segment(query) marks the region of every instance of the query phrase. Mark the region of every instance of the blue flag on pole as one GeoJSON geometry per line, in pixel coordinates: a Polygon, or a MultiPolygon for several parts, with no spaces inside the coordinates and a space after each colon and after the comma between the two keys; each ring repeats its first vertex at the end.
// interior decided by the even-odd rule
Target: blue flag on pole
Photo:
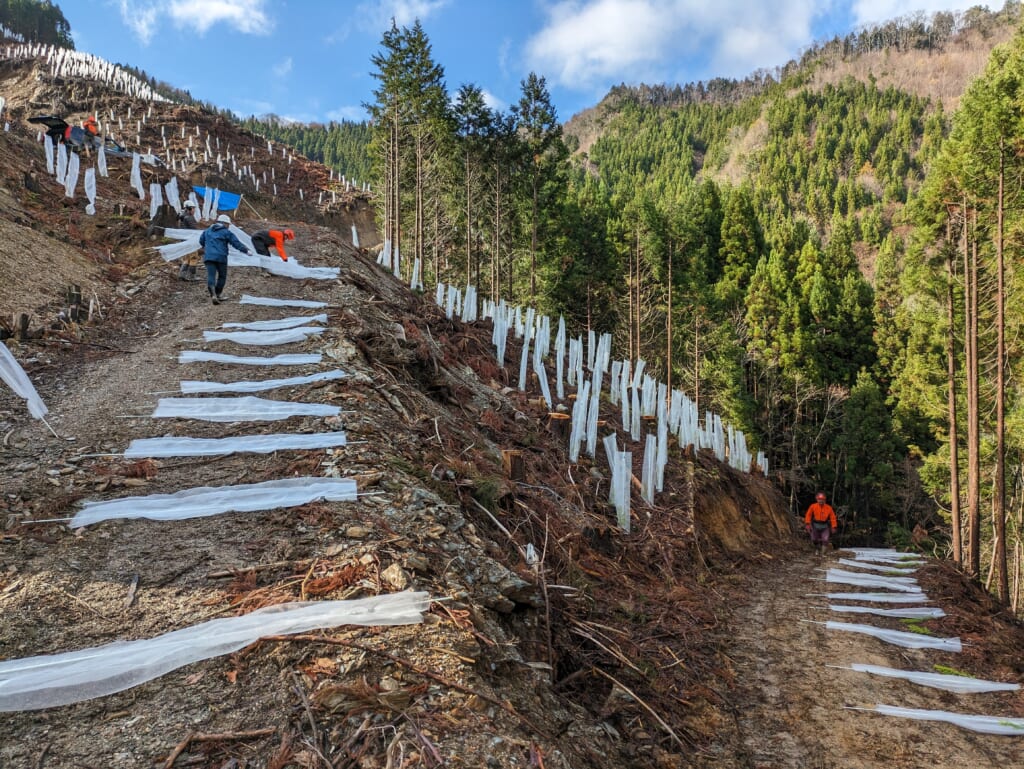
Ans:
{"type": "MultiPolygon", "coordinates": [[[[217,208],[219,211],[234,210],[238,208],[241,198],[241,194],[228,192],[220,189],[217,208]]],[[[198,186],[193,186],[193,189],[197,194],[205,199],[208,188],[211,195],[215,195],[216,188],[209,188],[198,186]]]]}

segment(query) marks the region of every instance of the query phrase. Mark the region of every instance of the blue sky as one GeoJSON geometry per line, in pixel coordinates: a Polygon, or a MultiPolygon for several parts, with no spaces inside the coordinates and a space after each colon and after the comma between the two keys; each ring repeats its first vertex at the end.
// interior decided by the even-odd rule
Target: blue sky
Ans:
{"type": "Polygon", "coordinates": [[[611,86],[621,83],[683,83],[720,76],[743,77],[755,70],[784,64],[808,45],[871,23],[924,11],[964,9],[975,2],[940,0],[708,0],[57,0],[71,26],[77,49],[120,63],[130,64],[203,100],[245,116],[271,113],[301,122],[366,119],[362,104],[372,100],[371,58],[392,18],[402,27],[420,19],[451,92],[467,82],[482,87],[492,107],[506,109],[518,100],[521,82],[532,70],[545,77],[560,121],[598,102],[611,86]]]}

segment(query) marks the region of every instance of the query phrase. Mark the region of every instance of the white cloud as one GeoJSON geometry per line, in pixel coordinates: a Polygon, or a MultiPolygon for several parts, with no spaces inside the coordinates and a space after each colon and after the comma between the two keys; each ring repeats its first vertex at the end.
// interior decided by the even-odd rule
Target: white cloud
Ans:
{"type": "Polygon", "coordinates": [[[497,111],[504,111],[508,108],[508,104],[488,90],[484,88],[482,91],[482,97],[486,106],[492,110],[497,111]]]}
{"type": "Polygon", "coordinates": [[[118,5],[122,20],[132,31],[143,45],[147,45],[155,34],[159,8],[155,6],[141,6],[131,0],[119,0],[118,5]]]}
{"type": "Polygon", "coordinates": [[[273,23],[266,10],[268,0],[171,0],[162,3],[142,2],[135,0],[117,0],[122,20],[144,44],[148,44],[156,32],[162,18],[166,17],[178,28],[190,31],[202,36],[213,26],[223,24],[241,33],[260,35],[269,34],[273,27],[273,23]]]}
{"type": "Polygon", "coordinates": [[[690,70],[703,70],[697,77],[728,76],[742,77],[759,67],[783,64],[811,39],[811,23],[814,18],[829,12],[833,3],[810,0],[778,0],[773,3],[750,0],[718,0],[713,9],[703,0],[560,0],[548,7],[545,27],[526,44],[527,65],[556,84],[577,89],[602,88],[618,82],[658,82],[681,79],[672,62],[690,59],[690,70]],[[695,69],[691,59],[702,58],[695,69]]]}
{"type": "MultiPolygon", "coordinates": [[[[411,27],[416,20],[423,22],[450,4],[451,0],[368,0],[358,5],[352,15],[356,26],[365,31],[379,33],[389,28],[392,20],[400,27],[411,27]]],[[[347,35],[349,31],[346,27],[343,34],[347,35]]]]}
{"type": "MultiPolygon", "coordinates": [[[[972,2],[961,0],[908,0],[855,0],[852,5],[852,11],[855,23],[859,26],[882,22],[912,14],[918,11],[924,11],[928,16],[938,11],[961,11],[970,6],[980,5],[992,8],[991,4],[972,2]]],[[[1003,7],[1000,3],[997,7],[1003,7]]]]}
{"type": "Polygon", "coordinates": [[[167,5],[166,10],[176,26],[194,29],[198,34],[202,35],[215,24],[224,23],[240,32],[248,34],[269,34],[272,28],[272,23],[265,10],[266,0],[171,0],[167,5]]]}
{"type": "Polygon", "coordinates": [[[273,71],[274,75],[280,78],[283,78],[292,72],[293,66],[293,59],[289,56],[281,62],[273,67],[273,71]]]}
{"type": "Polygon", "coordinates": [[[341,106],[326,113],[327,119],[331,121],[364,121],[368,119],[367,113],[364,107],[360,106],[341,106]]]}

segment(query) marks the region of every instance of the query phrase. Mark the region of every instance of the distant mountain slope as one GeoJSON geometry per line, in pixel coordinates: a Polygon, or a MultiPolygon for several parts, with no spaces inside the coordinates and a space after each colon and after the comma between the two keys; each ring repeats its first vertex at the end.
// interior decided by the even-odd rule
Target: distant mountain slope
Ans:
{"type": "Polygon", "coordinates": [[[715,79],[705,83],[617,86],[596,106],[578,113],[565,123],[564,133],[578,144],[578,151],[586,154],[614,119],[625,102],[667,108],[679,108],[687,104],[706,103],[731,106],[746,100],[759,98],[778,80],[790,87],[806,87],[816,90],[849,78],[874,83],[881,89],[892,87],[934,102],[941,101],[947,113],[954,110],[967,84],[981,73],[993,47],[1008,40],[1020,19],[1020,3],[1010,2],[1001,11],[989,12],[979,6],[959,14],[939,13],[927,18],[921,13],[855,32],[811,47],[798,61],[793,61],[772,73],[763,69],[742,80],[715,79]]]}

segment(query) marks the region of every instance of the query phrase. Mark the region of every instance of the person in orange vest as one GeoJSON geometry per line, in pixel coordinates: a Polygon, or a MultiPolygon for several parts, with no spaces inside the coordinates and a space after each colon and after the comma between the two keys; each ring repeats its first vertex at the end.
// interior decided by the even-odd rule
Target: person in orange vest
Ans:
{"type": "Polygon", "coordinates": [[[824,555],[828,546],[830,534],[835,532],[837,528],[837,520],[834,510],[826,501],[825,493],[817,492],[816,501],[809,506],[804,517],[805,529],[810,535],[811,541],[819,555],[824,555]]]}
{"type": "Polygon", "coordinates": [[[284,240],[294,240],[295,236],[294,232],[290,229],[283,230],[263,230],[255,232],[251,237],[254,249],[256,253],[264,256],[270,256],[269,247],[273,246],[282,260],[287,262],[288,259],[284,244],[284,240]]]}

